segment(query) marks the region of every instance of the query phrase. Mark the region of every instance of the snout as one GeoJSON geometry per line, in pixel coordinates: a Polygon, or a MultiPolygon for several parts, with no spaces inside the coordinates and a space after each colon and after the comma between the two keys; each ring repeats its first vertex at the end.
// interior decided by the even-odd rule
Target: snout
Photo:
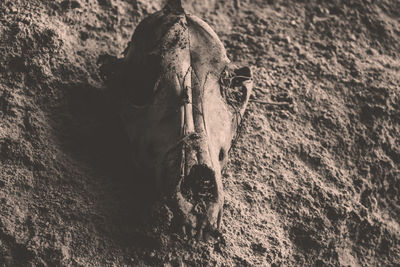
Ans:
{"type": "Polygon", "coordinates": [[[178,208],[180,211],[183,218],[183,231],[190,235],[195,234],[199,239],[202,238],[204,231],[210,231],[219,228],[222,214],[223,196],[221,185],[220,187],[220,173],[216,172],[207,165],[197,164],[192,166],[188,175],[183,178],[177,191],[178,208]]]}

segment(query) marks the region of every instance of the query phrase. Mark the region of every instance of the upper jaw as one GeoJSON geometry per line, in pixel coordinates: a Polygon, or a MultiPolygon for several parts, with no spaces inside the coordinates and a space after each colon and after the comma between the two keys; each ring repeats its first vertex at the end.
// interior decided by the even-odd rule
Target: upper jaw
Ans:
{"type": "Polygon", "coordinates": [[[223,202],[223,198],[218,200],[217,202],[210,202],[205,204],[205,210],[202,210],[202,207],[198,208],[199,203],[193,204],[186,200],[183,196],[181,192],[177,192],[175,198],[176,203],[177,201],[177,207],[180,218],[178,222],[179,226],[181,226],[182,231],[185,236],[194,237],[198,240],[200,240],[204,238],[216,230],[220,229],[221,223],[223,202]]]}
{"type": "Polygon", "coordinates": [[[219,229],[221,224],[222,212],[223,204],[224,200],[222,191],[217,180],[220,179],[220,175],[213,175],[209,181],[202,181],[203,177],[193,177],[193,174],[180,179],[174,195],[174,201],[176,204],[176,215],[181,219],[177,221],[183,229],[184,234],[195,237],[201,240],[206,232],[212,232],[219,229]],[[191,179],[198,178],[195,180],[191,179]]]}

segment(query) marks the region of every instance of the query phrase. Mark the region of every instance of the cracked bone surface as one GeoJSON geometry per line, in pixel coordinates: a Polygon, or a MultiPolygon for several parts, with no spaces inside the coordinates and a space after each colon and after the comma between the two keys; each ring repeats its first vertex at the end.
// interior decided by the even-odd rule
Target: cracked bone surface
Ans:
{"type": "Polygon", "coordinates": [[[155,179],[154,184],[159,193],[169,197],[174,207],[174,215],[185,228],[196,231],[199,237],[205,229],[218,228],[220,224],[224,199],[221,171],[227,160],[227,154],[230,149],[249,99],[252,87],[251,72],[249,68],[235,68],[228,59],[223,45],[213,30],[203,21],[197,17],[186,13],[182,7],[180,1],[169,1],[162,10],[147,17],[137,27],[123,59],[114,60],[111,67],[103,68],[114,74],[114,81],[121,90],[121,117],[130,139],[133,161],[155,179]]]}

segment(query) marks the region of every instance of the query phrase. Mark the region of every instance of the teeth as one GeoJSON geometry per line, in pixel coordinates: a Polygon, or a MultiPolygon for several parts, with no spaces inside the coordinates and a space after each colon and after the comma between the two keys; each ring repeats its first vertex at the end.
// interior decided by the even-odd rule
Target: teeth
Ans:
{"type": "Polygon", "coordinates": [[[191,246],[196,244],[196,243],[201,241],[206,242],[210,242],[210,240],[214,237],[217,230],[211,226],[206,218],[197,222],[197,227],[193,227],[190,223],[186,224],[185,224],[180,228],[184,240],[190,241],[191,246]]]}

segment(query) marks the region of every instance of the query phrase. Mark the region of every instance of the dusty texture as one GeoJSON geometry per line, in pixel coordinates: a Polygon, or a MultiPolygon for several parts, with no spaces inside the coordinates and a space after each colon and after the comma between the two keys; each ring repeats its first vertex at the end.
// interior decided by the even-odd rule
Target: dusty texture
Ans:
{"type": "Polygon", "coordinates": [[[96,60],[101,53],[121,54],[135,26],[147,14],[161,7],[158,1],[73,0],[55,1],[0,1],[0,264],[7,266],[82,266],[167,265],[178,266],[182,263],[234,266],[298,265],[369,266],[400,264],[400,59],[400,6],[398,1],[280,1],[276,0],[220,1],[187,1],[188,9],[205,19],[216,31],[224,43],[232,60],[252,66],[256,85],[240,136],[230,156],[223,180],[226,192],[223,226],[219,238],[200,244],[186,241],[169,229],[172,213],[161,204],[152,211],[141,204],[151,196],[133,182],[123,135],[112,112],[112,104],[98,75],[96,60]],[[255,101],[288,103],[272,106],[255,101]]]}

